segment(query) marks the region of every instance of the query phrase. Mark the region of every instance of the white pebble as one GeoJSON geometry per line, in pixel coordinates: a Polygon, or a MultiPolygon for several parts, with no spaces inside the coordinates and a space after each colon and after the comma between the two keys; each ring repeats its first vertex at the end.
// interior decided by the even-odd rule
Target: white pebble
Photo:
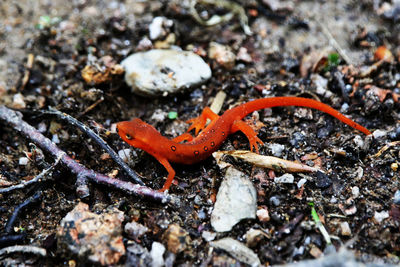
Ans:
{"type": "Polygon", "coordinates": [[[24,96],[20,93],[18,93],[13,96],[13,100],[12,107],[19,109],[25,108],[26,106],[26,102],[25,104],[24,96]]]}
{"type": "Polygon", "coordinates": [[[56,144],[60,143],[60,138],[59,140],[58,134],[54,134],[52,137],[52,142],[56,144]]]}
{"type": "Polygon", "coordinates": [[[333,93],[328,90],[328,80],[321,76],[317,74],[312,74],[311,76],[311,80],[312,80],[316,87],[316,94],[324,96],[328,98],[333,95],[331,94],[333,93]]]}
{"type": "Polygon", "coordinates": [[[340,225],[341,231],[341,235],[344,236],[351,236],[352,232],[351,233],[351,229],[348,223],[349,222],[342,222],[340,225]]]}
{"type": "Polygon", "coordinates": [[[360,192],[359,187],[355,186],[353,187],[352,188],[352,193],[354,198],[357,198],[358,197],[360,192]]]}
{"type": "Polygon", "coordinates": [[[29,161],[30,160],[26,157],[20,157],[19,160],[19,165],[27,165],[29,161]]]}
{"type": "Polygon", "coordinates": [[[397,190],[394,195],[394,198],[393,203],[397,205],[400,205],[400,190],[397,190]]]}
{"type": "Polygon", "coordinates": [[[211,77],[211,70],[208,64],[206,64],[202,58],[193,52],[186,51],[182,51],[158,49],[154,49],[149,51],[135,53],[124,59],[121,63],[125,70],[125,82],[132,87],[132,92],[143,95],[166,95],[177,92],[183,89],[199,85],[205,82],[211,77]]]}
{"type": "Polygon", "coordinates": [[[382,130],[378,130],[380,129],[376,130],[373,132],[373,137],[376,139],[384,138],[387,134],[387,132],[382,130]]]}
{"type": "Polygon", "coordinates": [[[294,176],[291,174],[286,173],[286,174],[283,175],[279,177],[274,178],[275,183],[288,183],[290,184],[294,182],[294,176]]]}
{"type": "Polygon", "coordinates": [[[263,208],[265,209],[258,209],[256,213],[257,217],[260,220],[258,221],[264,222],[268,222],[270,219],[270,217],[267,209],[263,208]]]}
{"type": "Polygon", "coordinates": [[[374,215],[374,219],[379,223],[381,223],[381,222],[389,217],[389,215],[388,211],[380,211],[382,212],[375,211],[374,215]]]}
{"type": "Polygon", "coordinates": [[[232,52],[230,47],[215,42],[211,42],[209,48],[208,52],[208,56],[210,59],[214,59],[217,63],[227,69],[232,69],[234,66],[236,58],[235,54],[232,52]]]}
{"type": "Polygon", "coordinates": [[[362,148],[364,146],[364,142],[363,138],[359,135],[355,135],[353,139],[353,141],[358,148],[362,148]]]}
{"type": "Polygon", "coordinates": [[[152,267],[159,267],[164,266],[164,262],[163,255],[166,249],[165,249],[164,245],[158,242],[154,242],[152,243],[152,247],[150,253],[150,254],[152,258],[152,267]]]}
{"type": "Polygon", "coordinates": [[[149,26],[149,31],[150,39],[153,40],[154,40],[165,37],[165,36],[167,33],[166,27],[167,29],[169,28],[173,25],[173,21],[168,19],[164,17],[162,17],[158,16],[160,17],[155,17],[149,26]]]}
{"type": "Polygon", "coordinates": [[[300,179],[297,183],[297,187],[300,188],[307,182],[307,179],[304,178],[300,179]]]}
{"type": "Polygon", "coordinates": [[[229,167],[226,172],[216,197],[216,201],[211,216],[211,225],[216,232],[223,232],[230,231],[234,225],[243,219],[256,217],[256,210],[257,194],[254,186],[247,175],[231,167],[229,167]]]}
{"type": "Polygon", "coordinates": [[[119,156],[124,162],[128,162],[130,159],[131,153],[131,149],[127,148],[128,149],[123,149],[118,151],[118,154],[119,156]]]}
{"type": "Polygon", "coordinates": [[[38,131],[42,133],[45,133],[47,130],[47,126],[44,122],[40,122],[42,123],[39,123],[38,127],[38,131]]]}
{"type": "Polygon", "coordinates": [[[214,232],[206,231],[206,230],[202,232],[202,237],[206,242],[213,241],[215,239],[216,235],[216,233],[214,232]]]}
{"type": "Polygon", "coordinates": [[[285,146],[281,144],[272,143],[274,144],[270,144],[269,147],[273,156],[277,157],[281,157],[282,153],[285,149],[285,146]]]}
{"type": "Polygon", "coordinates": [[[166,118],[168,114],[168,113],[164,111],[161,109],[156,109],[152,115],[151,118],[151,120],[153,120],[157,122],[163,122],[166,118]]]}

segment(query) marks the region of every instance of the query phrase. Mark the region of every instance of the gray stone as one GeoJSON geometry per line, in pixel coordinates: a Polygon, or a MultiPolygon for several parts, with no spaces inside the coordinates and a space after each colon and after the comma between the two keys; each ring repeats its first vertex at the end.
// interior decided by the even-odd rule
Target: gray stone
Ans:
{"type": "Polygon", "coordinates": [[[249,248],[240,242],[236,240],[229,237],[215,241],[211,242],[211,246],[221,249],[227,252],[232,256],[238,260],[251,266],[258,266],[262,265],[257,255],[249,248]]]}
{"type": "Polygon", "coordinates": [[[182,89],[192,87],[203,83],[211,77],[211,68],[204,62],[202,58],[193,52],[185,51],[155,49],[150,51],[134,53],[121,62],[125,70],[125,80],[131,87],[133,92],[142,95],[166,95],[170,93],[175,93],[182,89]]]}
{"type": "Polygon", "coordinates": [[[231,167],[229,167],[226,172],[224,179],[221,184],[220,188],[217,195],[217,199],[211,217],[211,224],[215,231],[220,232],[228,231],[241,220],[247,218],[255,218],[257,206],[256,205],[256,191],[253,185],[247,176],[243,173],[231,167]]]}

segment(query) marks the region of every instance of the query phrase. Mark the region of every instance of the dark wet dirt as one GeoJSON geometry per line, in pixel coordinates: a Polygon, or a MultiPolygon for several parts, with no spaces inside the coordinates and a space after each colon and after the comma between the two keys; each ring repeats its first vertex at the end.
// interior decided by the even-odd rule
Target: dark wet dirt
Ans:
{"type": "MultiPolygon", "coordinates": [[[[389,1],[365,1],[362,5],[352,1],[284,1],[289,5],[276,9],[267,4],[274,1],[235,1],[243,6],[253,34],[249,36],[244,33],[237,17],[212,27],[205,27],[194,20],[185,1],[75,1],[69,5],[61,1],[2,1],[0,8],[0,104],[23,111],[25,120],[51,139],[58,138],[57,146],[85,166],[98,172],[123,178],[123,172],[95,143],[75,127],[39,111],[51,107],[73,116],[94,130],[117,152],[128,147],[113,130],[115,122],[138,117],[152,125],[167,137],[174,137],[183,133],[187,127],[186,120],[198,116],[203,108],[210,105],[219,91],[224,91],[227,96],[222,107],[222,112],[236,104],[265,97],[294,95],[315,98],[339,110],[373,132],[373,139],[320,112],[294,108],[277,108],[258,111],[258,120],[264,124],[258,135],[266,145],[260,148],[261,154],[272,155],[270,144],[285,145],[281,158],[321,167],[326,174],[295,175],[293,184],[274,184],[273,177],[282,175],[228,158],[235,167],[249,175],[257,191],[257,208],[267,207],[270,220],[248,219],[240,222],[231,231],[217,234],[215,238],[230,237],[245,243],[244,236],[249,229],[260,229],[268,236],[250,246],[264,265],[280,264],[320,257],[328,247],[319,230],[314,226],[309,203],[312,202],[336,249],[345,246],[354,253],[358,261],[400,264],[400,200],[394,197],[400,188],[399,165],[400,151],[400,33],[398,9],[389,1]],[[155,16],[164,16],[173,20],[174,26],[167,31],[175,37],[173,45],[196,52],[212,67],[212,78],[202,86],[185,90],[174,95],[146,97],[133,95],[120,74],[112,75],[102,83],[87,83],[82,77],[82,70],[90,63],[106,66],[109,58],[116,64],[130,54],[143,49],[143,40],[149,36],[148,26],[155,16]],[[248,62],[237,58],[232,69],[226,68],[206,55],[212,41],[228,46],[236,56],[241,48],[246,48],[252,60],[248,62]],[[375,50],[384,45],[387,57],[379,56],[375,50]],[[169,120],[166,114],[177,111],[178,118],[169,120]],[[157,121],[153,114],[161,111],[165,118],[157,121]],[[299,189],[297,182],[305,177],[308,181],[299,189]],[[345,222],[350,227],[350,233],[344,233],[345,222]],[[28,67],[30,53],[34,59],[28,67]]],[[[212,157],[200,163],[189,166],[174,165],[176,180],[169,191],[183,201],[179,207],[161,204],[131,196],[103,185],[89,184],[90,196],[82,200],[76,195],[75,177],[64,167],[56,166],[49,177],[36,185],[0,195],[0,224],[5,226],[17,206],[37,192],[42,192],[40,200],[31,204],[19,214],[11,233],[2,232],[2,236],[25,235],[17,242],[6,241],[0,244],[3,248],[15,243],[45,248],[48,256],[16,253],[0,256],[5,266],[24,262],[28,265],[63,265],[90,264],[88,257],[78,258],[62,247],[57,247],[56,233],[62,219],[81,201],[89,204],[90,210],[99,214],[108,207],[115,207],[124,213],[124,223],[135,221],[151,229],[136,241],[124,233],[123,242],[127,248],[133,241],[150,251],[154,242],[160,242],[168,249],[163,258],[176,265],[241,265],[240,261],[221,250],[210,249],[210,243],[201,236],[204,231],[213,232],[210,222],[210,215],[223,174],[212,157]],[[184,241],[183,250],[168,244],[167,228],[173,224],[179,225],[182,230],[175,234],[184,241]]],[[[34,177],[55,161],[16,132],[12,127],[0,121],[0,175],[2,188],[34,177]],[[29,157],[27,164],[20,164],[20,159],[29,157]]],[[[143,177],[148,188],[160,189],[164,183],[167,172],[154,158],[138,149],[134,149],[133,158],[127,163],[143,177]]],[[[249,149],[248,142],[243,134],[233,134],[225,141],[220,150],[249,149]]],[[[205,4],[197,7],[203,15],[224,14],[230,11],[205,4]]],[[[131,253],[121,257],[118,263],[133,262],[131,253]]],[[[152,48],[165,45],[164,38],[152,42],[152,48]]]]}

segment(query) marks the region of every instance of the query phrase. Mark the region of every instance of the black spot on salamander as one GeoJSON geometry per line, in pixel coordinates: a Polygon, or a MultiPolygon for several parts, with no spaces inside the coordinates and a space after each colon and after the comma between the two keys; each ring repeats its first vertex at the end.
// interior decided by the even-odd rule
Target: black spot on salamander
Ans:
{"type": "Polygon", "coordinates": [[[197,156],[199,155],[199,151],[197,149],[195,152],[194,150],[194,155],[197,156]]]}
{"type": "Polygon", "coordinates": [[[176,150],[176,146],[173,146],[172,144],[171,149],[171,150],[175,152],[176,150]]]}
{"type": "Polygon", "coordinates": [[[222,132],[222,136],[225,136],[225,132],[223,130],[222,132]]]}
{"type": "Polygon", "coordinates": [[[203,149],[205,150],[203,151],[208,151],[208,147],[206,146],[205,145],[203,149]]]}
{"type": "Polygon", "coordinates": [[[215,145],[214,141],[211,142],[211,147],[214,147],[215,145]]]}

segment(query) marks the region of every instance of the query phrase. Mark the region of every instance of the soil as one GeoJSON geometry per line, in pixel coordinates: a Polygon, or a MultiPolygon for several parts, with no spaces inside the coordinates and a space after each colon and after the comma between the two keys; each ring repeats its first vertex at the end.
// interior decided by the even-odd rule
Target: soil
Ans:
{"type": "MultiPolygon", "coordinates": [[[[265,97],[293,95],[315,98],[339,110],[373,132],[373,139],[320,112],[294,108],[279,108],[260,110],[254,119],[264,124],[258,135],[266,144],[259,149],[262,155],[271,155],[270,144],[282,144],[285,148],[280,157],[322,168],[326,174],[294,174],[296,182],[289,184],[274,183],[273,178],[281,173],[254,167],[247,163],[231,160],[232,164],[250,177],[257,190],[257,207],[268,211],[270,219],[257,218],[241,221],[230,232],[217,233],[215,240],[228,236],[245,243],[244,236],[249,229],[260,229],[268,236],[251,245],[263,265],[280,264],[321,257],[328,246],[321,233],[313,224],[310,202],[312,202],[336,249],[347,246],[359,261],[400,264],[400,200],[394,196],[400,189],[399,165],[400,149],[400,45],[400,6],[394,1],[295,1],[237,1],[244,9],[252,34],[247,36],[237,14],[230,20],[210,27],[199,24],[191,14],[188,1],[59,1],[17,1],[5,0],[0,5],[0,104],[21,111],[25,120],[51,139],[70,156],[90,169],[122,179],[126,179],[116,164],[89,138],[72,125],[40,112],[51,107],[71,115],[94,130],[117,152],[128,147],[115,132],[115,123],[137,117],[149,123],[169,138],[184,133],[187,120],[199,115],[204,107],[209,106],[218,92],[223,90],[227,95],[221,111],[240,103],[265,97]],[[202,86],[183,90],[175,95],[143,97],[133,94],[120,73],[102,72],[101,81],[83,79],[83,71],[88,64],[107,70],[134,52],[170,45],[197,52],[210,66],[213,73],[211,79],[202,86]],[[206,56],[211,42],[222,44],[237,56],[232,66],[206,56]],[[157,15],[173,20],[173,24],[159,40],[149,40],[149,25],[157,15]],[[305,176],[309,181],[299,188],[296,183],[305,176]],[[239,56],[239,51],[246,51],[251,60],[239,56]],[[154,113],[164,114],[164,120],[155,120],[154,113]],[[177,119],[168,119],[169,112],[177,112],[177,119]],[[351,233],[343,232],[344,222],[348,223],[351,233]]],[[[111,206],[124,212],[124,223],[135,221],[151,229],[136,241],[124,233],[125,247],[134,242],[150,251],[154,241],[164,244],[172,257],[166,257],[176,265],[241,265],[240,260],[219,249],[211,249],[210,243],[201,236],[204,231],[214,232],[209,221],[215,197],[224,174],[212,157],[203,162],[189,166],[174,165],[176,179],[169,192],[183,200],[180,206],[167,205],[128,195],[105,185],[90,184],[90,196],[80,200],[76,192],[75,177],[67,168],[57,165],[49,177],[38,184],[0,195],[0,225],[4,225],[1,236],[24,235],[16,242],[0,242],[1,247],[17,244],[46,248],[45,258],[35,254],[12,253],[0,256],[5,265],[24,263],[28,265],[59,265],[90,264],[89,256],[79,258],[64,247],[58,246],[56,233],[62,219],[81,201],[89,204],[90,210],[99,213],[111,206]],[[174,250],[166,239],[166,230],[171,225],[179,225],[186,244],[183,249],[174,250]],[[42,195],[19,214],[11,233],[4,228],[17,206],[40,191],[42,195]]],[[[0,120],[0,181],[3,187],[32,179],[56,160],[0,120]]],[[[138,149],[133,149],[133,158],[127,163],[144,178],[145,185],[154,189],[162,188],[167,172],[155,159],[138,149]]],[[[229,13],[229,8],[200,2],[195,7],[204,18],[229,13]]],[[[220,150],[249,149],[246,137],[239,133],[229,136],[220,150]]],[[[129,261],[129,255],[119,258],[118,265],[129,261]]]]}

